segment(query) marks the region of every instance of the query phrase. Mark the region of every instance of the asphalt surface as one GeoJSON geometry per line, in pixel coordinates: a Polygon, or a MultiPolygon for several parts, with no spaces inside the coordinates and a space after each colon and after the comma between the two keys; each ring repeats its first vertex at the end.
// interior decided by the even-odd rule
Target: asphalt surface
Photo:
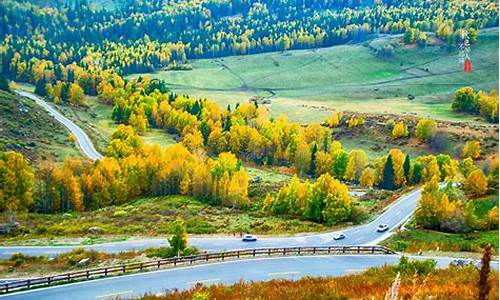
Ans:
{"type": "MultiPolygon", "coordinates": [[[[388,264],[395,264],[399,261],[400,255],[343,255],[339,256],[308,256],[273,258],[261,258],[237,261],[230,261],[204,265],[189,266],[152,272],[135,274],[57,286],[0,296],[0,298],[9,299],[37,300],[42,299],[60,300],[67,299],[75,300],[86,299],[113,299],[117,297],[127,298],[140,296],[146,293],[156,294],[175,289],[186,289],[192,287],[198,282],[205,285],[218,284],[228,284],[235,283],[243,279],[247,281],[263,281],[276,278],[297,279],[303,276],[337,276],[361,272],[371,267],[376,267],[388,264]]],[[[443,268],[449,265],[452,259],[448,258],[432,258],[437,261],[438,267],[443,268]]],[[[498,262],[492,266],[498,270],[498,262]]],[[[420,260],[425,257],[415,257],[420,260]]]]}
{"type": "Polygon", "coordinates": [[[43,100],[37,96],[31,93],[23,91],[16,91],[19,95],[30,98],[36,102],[40,106],[41,106],[51,115],[59,122],[62,124],[72,132],[76,138],[78,144],[83,153],[92,160],[98,160],[104,157],[94,148],[93,144],[87,135],[83,130],[70,120],[64,116],[51,106],[43,100]]]}
{"type": "MultiPolygon", "coordinates": [[[[333,238],[334,232],[304,234],[284,237],[266,237],[260,238],[255,242],[242,242],[239,236],[231,237],[189,237],[189,244],[206,251],[213,251],[269,247],[313,246],[336,245],[374,245],[386,238],[390,235],[392,230],[396,229],[410,217],[416,207],[420,194],[420,188],[410,193],[403,196],[390,206],[374,220],[367,224],[351,227],[342,231],[346,235],[346,239],[335,241],[333,238]],[[382,233],[376,231],[377,226],[382,223],[389,224],[389,230],[382,233]]],[[[26,255],[45,255],[51,257],[64,252],[70,251],[75,248],[79,247],[112,253],[142,249],[167,245],[166,239],[153,238],[149,239],[141,239],[82,246],[16,246],[0,247],[0,258],[8,258],[15,253],[22,253],[26,255]]]]}

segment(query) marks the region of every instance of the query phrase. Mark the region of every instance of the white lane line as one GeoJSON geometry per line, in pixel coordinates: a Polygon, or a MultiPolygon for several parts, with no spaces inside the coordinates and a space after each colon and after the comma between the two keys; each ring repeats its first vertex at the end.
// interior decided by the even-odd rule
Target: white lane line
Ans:
{"type": "Polygon", "coordinates": [[[293,275],[300,274],[300,272],[298,271],[291,271],[287,272],[274,272],[266,274],[269,276],[289,275],[293,275]]]}
{"type": "Polygon", "coordinates": [[[104,298],[113,297],[121,295],[133,293],[133,290],[124,290],[126,291],[121,291],[113,293],[105,294],[96,296],[95,298],[98,299],[104,298]]]}
{"type": "Polygon", "coordinates": [[[216,282],[222,280],[219,278],[213,278],[215,279],[211,279],[199,280],[187,282],[187,284],[191,284],[190,285],[194,284],[201,283],[216,282]]]}

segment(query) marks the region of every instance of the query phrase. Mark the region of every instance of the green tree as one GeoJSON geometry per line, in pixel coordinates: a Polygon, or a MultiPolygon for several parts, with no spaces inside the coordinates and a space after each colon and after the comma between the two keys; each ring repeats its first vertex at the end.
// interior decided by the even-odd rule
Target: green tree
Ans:
{"type": "Polygon", "coordinates": [[[464,87],[457,90],[452,104],[452,109],[456,111],[463,112],[468,112],[475,113],[479,112],[479,99],[477,95],[471,87],[464,87]]]}
{"type": "Polygon", "coordinates": [[[187,248],[188,244],[188,240],[187,231],[185,225],[183,221],[179,219],[178,219],[173,222],[172,231],[173,231],[173,235],[168,241],[173,252],[174,253],[180,254],[187,248]]]}
{"type": "Polygon", "coordinates": [[[408,184],[410,181],[411,163],[410,159],[410,155],[407,154],[405,158],[405,160],[403,164],[403,170],[405,179],[408,184]]]}
{"type": "Polygon", "coordinates": [[[382,176],[382,180],[380,184],[381,188],[389,190],[393,190],[397,187],[396,186],[394,182],[395,178],[394,168],[393,164],[392,155],[388,155],[383,171],[382,176]]]}
{"type": "Polygon", "coordinates": [[[6,77],[2,74],[0,74],[0,90],[1,90],[5,91],[10,92],[9,82],[8,81],[6,77]]]}
{"type": "Polygon", "coordinates": [[[428,142],[435,136],[437,129],[437,125],[435,121],[430,119],[424,119],[426,118],[419,120],[418,125],[417,123],[415,134],[418,139],[423,142],[428,142]]]}

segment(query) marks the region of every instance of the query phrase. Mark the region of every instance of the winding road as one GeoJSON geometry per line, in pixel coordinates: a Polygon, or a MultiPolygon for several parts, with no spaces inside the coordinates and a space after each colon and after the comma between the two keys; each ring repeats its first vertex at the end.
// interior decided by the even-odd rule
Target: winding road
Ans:
{"type": "MultiPolygon", "coordinates": [[[[391,205],[381,214],[374,220],[366,224],[351,227],[342,231],[347,237],[342,240],[334,241],[332,237],[332,232],[302,234],[298,235],[283,237],[264,237],[255,242],[242,242],[239,237],[191,237],[189,241],[191,245],[207,251],[229,250],[249,248],[283,247],[302,246],[347,245],[374,245],[391,235],[393,229],[395,229],[403,223],[411,216],[417,205],[418,200],[420,196],[420,188],[401,197],[391,205]],[[376,231],[377,226],[382,223],[389,224],[389,230],[382,233],[376,231]]],[[[117,253],[125,251],[136,250],[167,245],[166,239],[155,238],[147,239],[129,240],[121,242],[114,242],[82,246],[78,245],[70,246],[8,246],[0,247],[0,258],[7,258],[16,253],[22,253],[28,255],[44,255],[52,257],[64,252],[70,251],[75,248],[79,247],[112,253],[117,253]]]]}
{"type": "Polygon", "coordinates": [[[15,91],[20,95],[31,99],[35,101],[38,105],[42,107],[52,116],[59,122],[71,131],[74,135],[80,148],[84,154],[92,160],[98,160],[104,158],[95,148],[92,142],[89,138],[87,134],[78,126],[55,109],[39,97],[31,93],[23,91],[15,91]]]}
{"type": "MultiPolygon", "coordinates": [[[[258,281],[280,278],[296,279],[306,275],[315,276],[336,276],[363,271],[368,268],[397,263],[401,255],[343,255],[341,256],[305,256],[260,258],[245,260],[228,261],[202,265],[189,266],[81,282],[3,295],[0,298],[17,299],[49,299],[53,300],[64,299],[105,299],[137,297],[146,293],[160,293],[171,288],[183,289],[191,287],[197,283],[210,284],[219,283],[228,284],[238,282],[240,279],[258,281]]],[[[346,238],[338,241],[332,240],[333,232],[302,234],[284,237],[264,237],[255,242],[242,242],[239,237],[193,237],[189,239],[191,245],[207,251],[230,250],[234,249],[276,247],[342,245],[373,245],[388,237],[413,214],[422,190],[418,188],[402,196],[371,222],[343,230],[346,238]],[[376,231],[377,226],[382,223],[389,224],[389,230],[382,233],[376,231]]],[[[29,97],[44,108],[75,135],[82,151],[94,161],[103,157],[96,151],[87,135],[76,125],[38,97],[28,92],[17,92],[22,96],[29,97]]],[[[166,239],[152,238],[83,246],[87,249],[91,249],[113,253],[167,245],[166,239]]],[[[22,253],[26,255],[46,255],[50,257],[82,246],[8,246],[0,247],[0,258],[7,258],[16,253],[22,253]]],[[[446,267],[452,258],[434,258],[440,267],[446,267]]],[[[498,261],[493,266],[498,270],[498,261]]]]}

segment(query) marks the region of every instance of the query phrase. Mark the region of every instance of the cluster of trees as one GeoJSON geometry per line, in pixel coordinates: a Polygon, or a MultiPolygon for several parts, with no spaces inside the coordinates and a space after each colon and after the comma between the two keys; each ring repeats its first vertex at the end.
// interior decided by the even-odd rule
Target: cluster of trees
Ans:
{"type": "Polygon", "coordinates": [[[257,2],[247,0],[183,2],[171,1],[144,1],[140,3],[129,0],[112,10],[96,8],[85,1],[78,1],[78,5],[43,6],[24,1],[5,0],[0,5],[0,37],[3,41],[0,53],[3,72],[13,77],[21,77],[32,59],[45,60],[64,65],[75,63],[90,70],[99,70],[113,69],[121,73],[146,72],[177,62],[185,62],[187,58],[217,57],[231,55],[329,46],[364,39],[371,33],[406,34],[404,40],[421,42],[425,40],[423,32],[435,31],[439,37],[454,43],[456,33],[461,30],[468,30],[471,37],[478,28],[498,26],[498,7],[496,1],[478,1],[461,3],[417,0],[413,1],[358,1],[331,0],[315,1],[265,0],[257,2]]]}
{"type": "MultiPolygon", "coordinates": [[[[487,191],[487,181],[481,170],[476,169],[468,175],[462,188],[456,187],[453,183],[449,183],[446,187],[440,188],[438,177],[433,177],[424,187],[418,207],[415,214],[415,219],[417,224],[429,229],[439,230],[449,232],[465,232],[473,230],[481,230],[498,228],[498,206],[494,206],[483,216],[478,216],[474,203],[475,199],[468,199],[467,197],[475,197],[484,195],[487,191]]],[[[495,171],[498,172],[498,164],[495,171]]],[[[496,176],[491,173],[490,176],[496,176]]]]}
{"type": "Polygon", "coordinates": [[[280,189],[278,193],[274,196],[268,194],[264,202],[264,209],[272,212],[276,214],[288,214],[304,218],[313,221],[326,223],[330,225],[339,223],[347,220],[352,217],[353,204],[349,194],[347,186],[335,179],[329,173],[321,175],[313,184],[307,180],[302,183],[298,177],[294,176],[288,185],[280,189]]]}
{"type": "Polygon", "coordinates": [[[5,152],[0,155],[0,211],[19,211],[31,208],[42,213],[91,210],[112,205],[118,205],[140,196],[155,196],[176,194],[189,195],[216,205],[242,207],[249,204],[248,193],[248,178],[238,159],[232,153],[221,153],[217,159],[212,159],[201,153],[192,154],[180,143],[163,150],[156,146],[143,145],[141,137],[136,136],[130,126],[121,125],[113,135],[105,158],[94,163],[76,158],[68,158],[60,166],[48,161],[38,167],[35,180],[33,171],[21,154],[14,152],[5,152]]]}
{"type": "Polygon", "coordinates": [[[487,121],[493,123],[498,123],[499,119],[498,110],[499,112],[499,99],[497,91],[493,90],[488,93],[481,91],[476,92],[473,88],[469,87],[462,87],[456,91],[452,104],[452,109],[459,112],[463,112],[481,116],[487,121]]]}

